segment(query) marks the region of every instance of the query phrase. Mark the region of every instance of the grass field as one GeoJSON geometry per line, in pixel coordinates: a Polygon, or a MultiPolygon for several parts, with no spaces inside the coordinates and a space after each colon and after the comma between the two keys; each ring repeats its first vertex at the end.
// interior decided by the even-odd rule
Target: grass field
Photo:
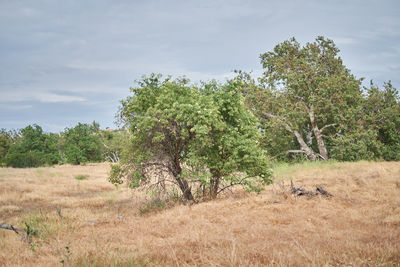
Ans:
{"type": "Polygon", "coordinates": [[[108,164],[90,164],[86,166],[59,166],[46,168],[26,169],[0,168],[0,222],[23,228],[27,224],[38,232],[29,243],[12,231],[0,229],[0,266],[256,266],[364,266],[399,266],[400,258],[400,162],[374,162],[340,163],[331,162],[290,165],[281,164],[275,167],[275,183],[260,194],[250,194],[240,191],[222,196],[218,199],[193,205],[176,204],[167,208],[162,205],[146,206],[144,193],[135,193],[122,186],[117,189],[107,182],[108,164]],[[297,185],[312,189],[319,185],[323,185],[334,197],[295,197],[285,191],[289,189],[290,179],[297,185]],[[61,217],[57,212],[56,207],[61,210],[61,217]]]}

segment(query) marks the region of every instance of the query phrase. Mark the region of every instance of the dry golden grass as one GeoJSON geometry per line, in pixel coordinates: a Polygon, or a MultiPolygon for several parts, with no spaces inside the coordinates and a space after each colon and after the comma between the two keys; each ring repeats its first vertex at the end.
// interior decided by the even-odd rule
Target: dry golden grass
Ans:
{"type": "Polygon", "coordinates": [[[22,227],[26,221],[40,230],[30,245],[22,241],[13,231],[0,229],[0,266],[53,266],[62,265],[61,261],[67,266],[217,266],[305,266],[377,266],[398,265],[400,261],[400,162],[359,162],[355,163],[321,163],[290,166],[281,165],[276,168],[276,183],[267,187],[263,193],[257,195],[240,192],[211,201],[190,206],[180,205],[158,212],[142,215],[137,211],[144,196],[131,192],[125,188],[116,189],[107,182],[108,163],[83,166],[59,166],[51,168],[27,169],[0,168],[0,223],[10,223],[22,227]],[[330,198],[318,197],[309,198],[294,197],[283,191],[288,189],[288,178],[296,184],[313,190],[316,185],[324,185],[334,196],[330,198]],[[57,215],[55,206],[61,208],[64,220],[57,215]],[[83,180],[74,179],[78,175],[89,175],[83,180]]]}

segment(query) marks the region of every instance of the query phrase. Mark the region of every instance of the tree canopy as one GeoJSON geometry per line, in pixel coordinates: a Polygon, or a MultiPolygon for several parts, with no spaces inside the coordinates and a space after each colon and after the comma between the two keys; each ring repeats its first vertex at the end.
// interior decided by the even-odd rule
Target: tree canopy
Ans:
{"type": "Polygon", "coordinates": [[[7,166],[18,167],[36,167],[46,165],[51,165],[56,163],[59,161],[60,155],[57,147],[58,137],[56,134],[48,134],[44,133],[41,127],[37,125],[30,125],[20,130],[19,137],[14,144],[10,145],[4,160],[7,166]]]}
{"type": "Polygon", "coordinates": [[[311,160],[328,159],[329,156],[326,139],[338,133],[342,126],[358,115],[359,104],[362,100],[360,86],[361,80],[354,77],[344,65],[338,54],[339,50],[335,45],[333,41],[319,36],[314,43],[308,43],[302,47],[294,38],[277,45],[272,52],[265,53],[260,56],[262,65],[265,70],[262,80],[265,87],[261,89],[267,92],[261,92],[265,105],[259,109],[258,114],[284,127],[286,131],[295,137],[300,149],[291,151],[305,153],[311,160]]]}
{"type": "Polygon", "coordinates": [[[102,161],[102,145],[99,137],[97,134],[99,130],[99,125],[95,122],[91,124],[85,124],[79,123],[75,127],[71,128],[66,128],[62,135],[63,137],[63,143],[62,145],[65,158],[67,163],[78,164],[85,163],[91,161],[102,161]]]}
{"type": "Polygon", "coordinates": [[[128,174],[135,185],[147,181],[145,168],[151,166],[157,166],[167,171],[173,178],[181,190],[185,199],[190,200],[194,199],[189,182],[196,180],[204,187],[209,188],[210,196],[214,198],[219,191],[223,181],[232,184],[242,184],[251,185],[250,178],[261,178],[261,181],[268,182],[269,173],[263,151],[258,148],[258,142],[257,122],[254,116],[244,108],[243,97],[230,86],[220,87],[215,83],[199,88],[191,84],[184,78],[173,80],[169,77],[163,80],[161,76],[154,74],[137,82],[139,86],[131,89],[133,95],[122,101],[119,115],[132,134],[132,151],[130,159],[125,162],[125,168],[115,166],[111,176],[111,182],[120,183],[122,178],[128,174]],[[251,177],[232,178],[235,171],[247,172],[251,177]],[[195,172],[196,176],[190,175],[195,172]]]}

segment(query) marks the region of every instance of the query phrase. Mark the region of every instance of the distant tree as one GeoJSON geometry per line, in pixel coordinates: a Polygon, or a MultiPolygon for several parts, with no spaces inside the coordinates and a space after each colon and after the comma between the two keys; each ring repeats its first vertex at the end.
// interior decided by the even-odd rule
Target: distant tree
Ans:
{"type": "Polygon", "coordinates": [[[349,131],[355,127],[348,127],[350,123],[357,124],[360,119],[360,104],[362,100],[360,85],[361,80],[355,78],[344,65],[338,54],[339,50],[335,45],[333,41],[319,36],[315,42],[307,44],[303,47],[293,38],[276,46],[272,52],[265,53],[260,56],[265,72],[262,80],[265,86],[260,92],[265,105],[257,111],[258,115],[276,125],[280,125],[288,133],[295,137],[300,149],[288,151],[305,153],[310,160],[329,159],[328,147],[330,140],[337,135],[345,136],[345,131],[349,131]]]}
{"type": "Polygon", "coordinates": [[[222,188],[219,186],[232,186],[236,184],[244,184],[253,189],[248,177],[244,176],[234,178],[233,171],[248,171],[248,176],[255,176],[262,177],[261,181],[269,181],[269,170],[262,152],[257,148],[257,123],[253,115],[244,110],[243,100],[232,87],[227,86],[222,89],[217,86],[209,85],[202,89],[189,84],[188,79],[180,79],[172,80],[168,78],[162,80],[160,75],[154,74],[137,82],[139,86],[131,89],[133,95],[122,101],[122,106],[119,115],[132,134],[130,157],[123,160],[122,165],[114,165],[111,174],[110,181],[114,183],[122,183],[122,178],[129,176],[134,185],[139,186],[143,181],[147,181],[145,169],[150,166],[157,166],[169,172],[181,190],[185,200],[193,200],[194,197],[189,183],[194,180],[199,181],[210,193],[213,198],[222,188]],[[163,161],[157,161],[161,157],[163,161]]]}
{"type": "Polygon", "coordinates": [[[75,127],[71,128],[66,128],[62,134],[63,140],[63,152],[65,156],[67,162],[73,164],[79,164],[89,162],[97,162],[102,160],[102,146],[99,135],[97,134],[98,128],[94,122],[92,125],[79,123],[75,127]]]}
{"type": "Polygon", "coordinates": [[[103,145],[103,160],[111,162],[119,162],[122,154],[128,149],[129,145],[129,135],[128,131],[124,130],[113,130],[115,131],[103,130],[105,131],[100,131],[100,135],[101,141],[103,145]]]}
{"type": "Polygon", "coordinates": [[[7,166],[18,167],[36,167],[46,165],[58,164],[60,158],[59,150],[57,146],[58,142],[58,135],[44,133],[42,129],[39,125],[30,125],[20,130],[20,136],[15,143],[11,145],[4,160],[7,166]]]}
{"type": "Polygon", "coordinates": [[[367,94],[366,100],[364,106],[363,112],[367,115],[366,124],[370,129],[376,131],[376,139],[380,144],[380,148],[375,151],[377,157],[381,157],[386,160],[400,160],[400,99],[398,90],[392,86],[390,81],[384,84],[384,88],[382,90],[371,82],[370,88],[366,88],[367,94]]]}
{"type": "Polygon", "coordinates": [[[12,133],[8,131],[5,129],[0,129],[0,164],[1,166],[4,162],[4,159],[7,154],[9,149],[13,142],[13,140],[12,133]]]}

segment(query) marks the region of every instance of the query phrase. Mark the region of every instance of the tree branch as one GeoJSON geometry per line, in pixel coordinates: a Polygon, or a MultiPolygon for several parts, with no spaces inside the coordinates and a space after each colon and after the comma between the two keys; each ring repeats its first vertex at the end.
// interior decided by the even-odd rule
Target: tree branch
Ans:
{"type": "Polygon", "coordinates": [[[288,150],[286,153],[286,154],[293,153],[307,153],[303,150],[288,150]]]}
{"type": "Polygon", "coordinates": [[[3,229],[11,230],[15,232],[17,234],[19,234],[18,230],[19,231],[24,231],[24,229],[14,227],[14,226],[6,224],[0,224],[0,228],[3,229]]]}
{"type": "Polygon", "coordinates": [[[308,146],[312,146],[312,138],[313,140],[312,135],[313,134],[312,130],[311,130],[307,133],[306,138],[307,142],[306,140],[308,146]]]}
{"type": "Polygon", "coordinates": [[[324,126],[320,129],[320,133],[321,132],[325,129],[329,127],[336,126],[339,124],[333,123],[331,124],[329,124],[324,126]]]}
{"type": "Polygon", "coordinates": [[[255,177],[253,176],[248,176],[241,179],[241,180],[235,183],[232,183],[232,182],[228,185],[224,187],[217,192],[217,195],[227,189],[233,186],[242,184],[243,181],[249,178],[255,177]]]}

